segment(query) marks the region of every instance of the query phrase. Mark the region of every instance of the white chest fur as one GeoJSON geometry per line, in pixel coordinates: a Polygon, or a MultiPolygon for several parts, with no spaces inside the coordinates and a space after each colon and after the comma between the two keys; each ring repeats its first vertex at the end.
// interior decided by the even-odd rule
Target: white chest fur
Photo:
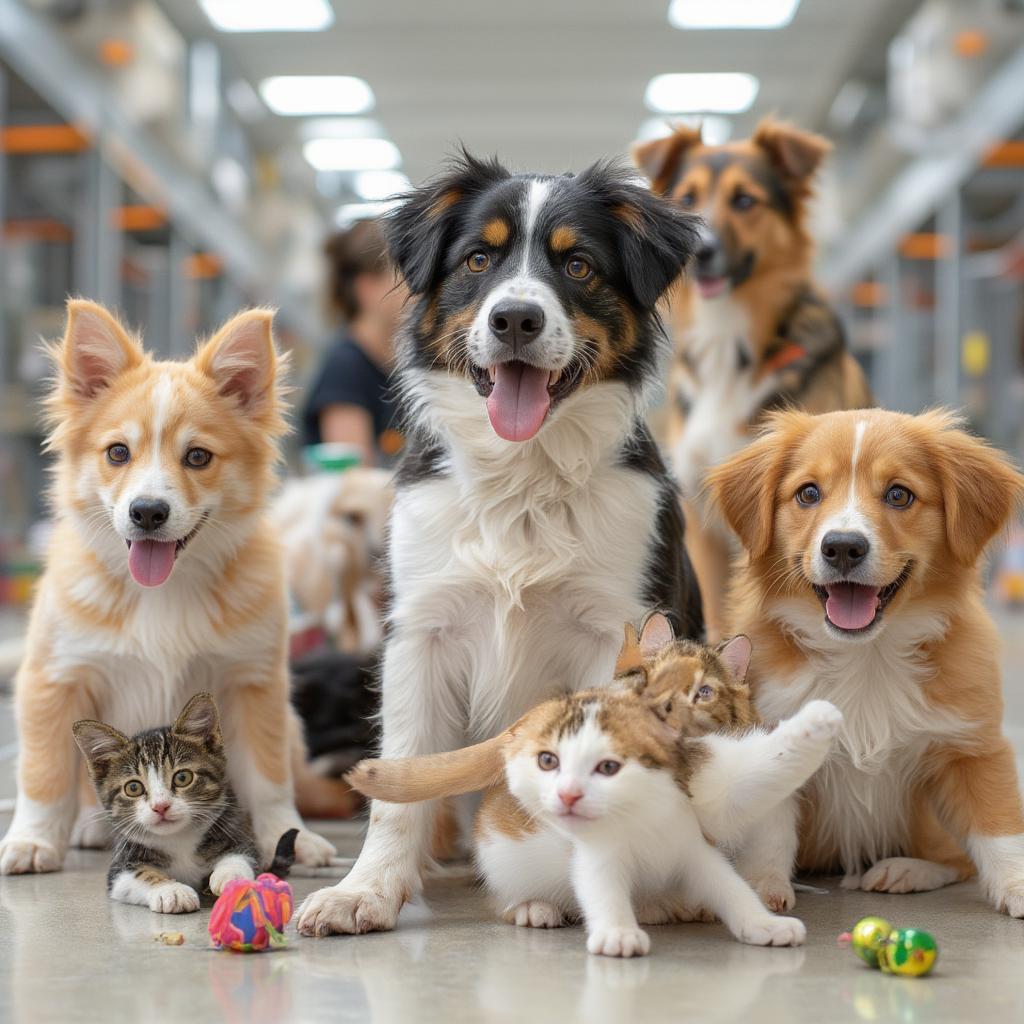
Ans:
{"type": "Polygon", "coordinates": [[[755,382],[752,368],[740,366],[740,353],[749,343],[750,325],[746,309],[726,295],[709,300],[694,299],[694,320],[684,339],[684,346],[693,376],[678,383],[689,409],[683,430],[673,452],[673,466],[685,495],[692,498],[698,496],[706,471],[735,453],[749,439],[748,424],[771,391],[771,383],[755,382]]]}
{"type": "Polygon", "coordinates": [[[916,655],[918,638],[894,623],[873,643],[848,645],[813,654],[800,674],[792,679],[764,681],[757,692],[757,707],[769,723],[791,716],[810,699],[825,699],[836,705],[845,715],[834,752],[809,784],[817,805],[812,839],[816,847],[835,850],[846,873],[853,875],[884,857],[905,854],[909,831],[909,799],[927,747],[937,741],[947,741],[970,733],[970,724],[932,705],[928,698],[929,666],[916,655]]]}
{"type": "Polygon", "coordinates": [[[489,735],[553,692],[601,683],[610,678],[624,620],[639,617],[660,495],[656,479],[621,465],[619,451],[635,414],[631,395],[622,385],[599,385],[567,400],[536,440],[519,445],[499,440],[490,429],[482,401],[459,382],[442,381],[432,385],[431,403],[451,450],[446,473],[401,489],[392,521],[393,624],[406,635],[441,635],[456,683],[464,694],[469,735],[489,735]]]}

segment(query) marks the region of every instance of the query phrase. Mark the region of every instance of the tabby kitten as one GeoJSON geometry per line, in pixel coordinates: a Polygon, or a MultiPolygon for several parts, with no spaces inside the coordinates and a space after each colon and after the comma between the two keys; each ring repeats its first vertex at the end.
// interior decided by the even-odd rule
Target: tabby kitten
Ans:
{"type": "Polygon", "coordinates": [[[540,704],[497,738],[457,752],[408,759],[361,761],[346,778],[354,788],[374,798],[405,802],[455,795],[487,787],[475,824],[476,862],[487,886],[498,899],[505,919],[520,925],[552,928],[581,913],[587,928],[587,948],[591,953],[627,957],[647,954],[651,943],[639,924],[682,919],[689,907],[700,904],[712,910],[741,942],[759,945],[799,945],[806,933],[800,920],[771,915],[723,853],[704,838],[703,818],[724,822],[751,816],[800,787],[826,757],[842,715],[826,701],[813,702],[770,734],[755,729],[743,738],[718,736],[692,740],[681,737],[676,710],[687,702],[688,689],[648,695],[632,687],[609,687],[565,696],[540,704]]]}
{"type": "MultiPolygon", "coordinates": [[[[239,807],[228,781],[227,764],[216,704],[210,694],[200,693],[191,698],[172,726],[148,730],[130,738],[106,724],[91,720],[79,721],[73,727],[76,742],[84,754],[97,795],[110,820],[114,833],[115,849],[108,875],[108,893],[114,900],[146,906],[158,913],[187,913],[200,909],[199,893],[207,882],[215,896],[233,879],[253,879],[258,869],[258,853],[249,816],[239,807]]],[[[271,871],[282,875],[291,864],[296,832],[283,835],[271,871]]]]}

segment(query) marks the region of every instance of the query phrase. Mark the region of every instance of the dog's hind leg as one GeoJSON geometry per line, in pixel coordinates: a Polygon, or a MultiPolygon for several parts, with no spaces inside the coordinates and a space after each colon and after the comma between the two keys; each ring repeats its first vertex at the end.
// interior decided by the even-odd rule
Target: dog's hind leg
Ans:
{"type": "Polygon", "coordinates": [[[76,720],[90,716],[92,708],[84,687],[76,683],[60,683],[48,678],[30,664],[23,668],[16,682],[16,710],[20,748],[18,764],[18,792],[13,820],[0,846],[0,875],[56,871],[62,867],[75,817],[80,756],[73,739],[72,727],[76,720]]]}
{"type": "MultiPolygon", "coordinates": [[[[314,892],[302,905],[296,925],[303,935],[322,936],[334,933],[359,933],[393,929],[403,904],[421,889],[421,870],[428,856],[434,807],[429,803],[395,804],[376,801],[372,804],[368,831],[361,854],[347,877],[335,886],[314,892]]],[[[406,632],[396,631],[388,645],[383,660],[382,696],[383,758],[408,757],[454,749],[464,743],[464,713],[457,699],[452,681],[459,676],[453,658],[458,645],[442,631],[432,629],[406,632]]]]}

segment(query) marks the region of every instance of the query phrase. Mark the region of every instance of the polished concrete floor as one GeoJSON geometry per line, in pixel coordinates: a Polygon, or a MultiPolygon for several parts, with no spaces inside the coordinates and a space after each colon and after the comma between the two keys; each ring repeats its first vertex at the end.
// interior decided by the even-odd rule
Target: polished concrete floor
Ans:
{"type": "MultiPolygon", "coordinates": [[[[407,907],[395,933],[314,940],[290,936],[286,951],[246,956],[209,950],[206,932],[208,911],[172,918],[109,902],[104,893],[105,853],[73,852],[62,874],[0,879],[0,1022],[22,1024],[83,1021],[376,1022],[383,1024],[546,1021],[627,1024],[634,1022],[886,1022],[1024,1022],[1024,924],[991,911],[973,883],[915,896],[882,896],[838,891],[834,879],[811,879],[818,892],[801,893],[796,911],[808,925],[808,944],[800,949],[753,949],[734,942],[718,924],[651,928],[653,951],[647,959],[620,961],[586,955],[581,930],[529,931],[499,923],[464,873],[431,881],[423,904],[407,907]],[[940,945],[940,961],[932,977],[917,980],[891,977],[872,971],[836,944],[837,934],[869,912],[933,932],[940,945]],[[171,948],[153,940],[163,929],[184,931],[186,944],[171,948]]],[[[1008,730],[1024,752],[1024,619],[1005,617],[1008,730]]],[[[0,801],[13,795],[14,734],[8,706],[0,708],[0,801]]],[[[361,838],[357,826],[325,826],[344,854],[355,854],[361,838]]],[[[301,876],[292,880],[298,900],[325,881],[301,876]]],[[[0,832],[9,817],[0,811],[0,832]]]]}

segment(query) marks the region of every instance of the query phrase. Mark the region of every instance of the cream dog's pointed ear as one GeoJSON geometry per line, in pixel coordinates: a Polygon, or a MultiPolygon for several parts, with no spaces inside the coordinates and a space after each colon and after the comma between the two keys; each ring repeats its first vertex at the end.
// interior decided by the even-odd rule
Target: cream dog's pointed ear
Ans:
{"type": "Polygon", "coordinates": [[[221,394],[235,398],[244,409],[255,411],[261,411],[274,404],[278,357],[274,343],[272,329],[274,311],[266,309],[252,309],[238,314],[221,327],[216,333],[199,351],[195,359],[198,369],[215,381],[221,394]]]}
{"type": "Polygon", "coordinates": [[[65,392],[74,399],[91,399],[107,387],[120,374],[141,364],[144,358],[143,350],[113,315],[104,307],[88,300],[72,299],[67,302],[67,319],[64,339],[55,351],[60,375],[65,392]]]}

